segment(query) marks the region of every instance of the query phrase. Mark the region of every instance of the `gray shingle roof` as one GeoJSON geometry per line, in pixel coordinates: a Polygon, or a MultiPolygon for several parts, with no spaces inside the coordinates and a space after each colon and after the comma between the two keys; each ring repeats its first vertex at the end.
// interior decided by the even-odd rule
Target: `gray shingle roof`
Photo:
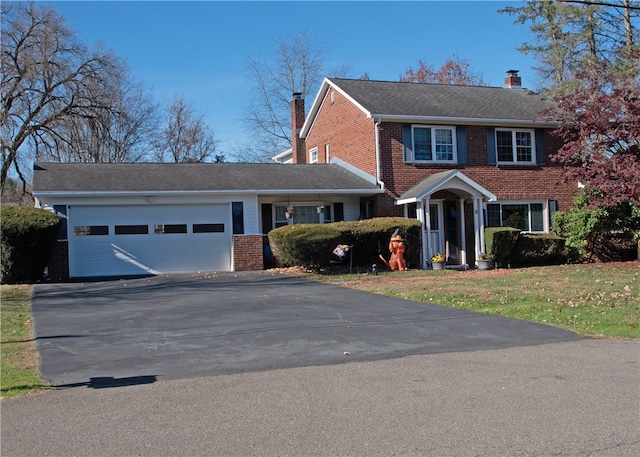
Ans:
{"type": "Polygon", "coordinates": [[[327,190],[371,190],[373,195],[379,189],[374,183],[354,174],[335,164],[290,165],[274,164],[246,164],[238,163],[204,164],[200,163],[178,164],[138,163],[133,164],[83,163],[36,163],[34,167],[33,186],[36,195],[40,192],[127,192],[146,191],[150,192],[183,191],[259,191],[311,191],[320,189],[327,190]]]}
{"type": "Polygon", "coordinates": [[[540,95],[533,94],[526,90],[515,90],[496,87],[411,83],[331,78],[330,82],[345,92],[374,117],[378,115],[395,116],[408,116],[446,118],[528,121],[540,120],[541,111],[551,106],[552,101],[540,95]]]}

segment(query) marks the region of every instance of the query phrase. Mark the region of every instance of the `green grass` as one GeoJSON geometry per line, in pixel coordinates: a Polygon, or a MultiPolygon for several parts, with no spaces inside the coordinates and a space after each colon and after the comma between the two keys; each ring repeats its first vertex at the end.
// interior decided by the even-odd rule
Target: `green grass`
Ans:
{"type": "Polygon", "coordinates": [[[309,278],[324,281],[340,282],[344,286],[380,294],[480,312],[549,324],[571,330],[585,336],[619,338],[640,338],[640,262],[635,262],[609,263],[555,266],[504,270],[456,272],[448,270],[443,272],[416,270],[405,272],[386,272],[377,276],[358,274],[303,274],[309,278]]]}
{"type": "Polygon", "coordinates": [[[18,286],[2,285],[0,290],[1,296],[0,313],[1,337],[0,378],[0,397],[10,397],[28,393],[32,393],[48,388],[49,384],[41,377],[39,369],[39,358],[33,338],[31,315],[31,302],[32,286],[18,286]]]}

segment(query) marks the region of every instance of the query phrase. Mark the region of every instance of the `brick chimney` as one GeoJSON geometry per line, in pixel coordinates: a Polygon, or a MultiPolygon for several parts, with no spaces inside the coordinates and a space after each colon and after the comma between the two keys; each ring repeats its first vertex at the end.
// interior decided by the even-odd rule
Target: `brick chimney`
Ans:
{"type": "Polygon", "coordinates": [[[507,76],[505,79],[505,88],[512,89],[520,89],[522,88],[521,83],[521,79],[518,75],[518,70],[508,70],[507,72],[507,76]]]}
{"type": "Polygon", "coordinates": [[[305,111],[304,100],[302,93],[296,92],[292,94],[291,108],[292,128],[292,159],[294,164],[301,164],[307,162],[305,147],[304,141],[300,137],[300,132],[305,120],[305,111]]]}

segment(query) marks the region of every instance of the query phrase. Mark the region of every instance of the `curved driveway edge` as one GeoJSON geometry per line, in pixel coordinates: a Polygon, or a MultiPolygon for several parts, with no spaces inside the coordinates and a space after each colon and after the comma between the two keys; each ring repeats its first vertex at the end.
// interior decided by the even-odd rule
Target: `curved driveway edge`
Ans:
{"type": "Polygon", "coordinates": [[[86,385],[106,380],[123,384],[152,382],[157,379],[173,379],[285,368],[387,359],[410,355],[493,349],[580,340],[576,334],[555,327],[367,293],[342,287],[264,271],[260,272],[163,276],[123,280],[36,285],[32,302],[35,331],[43,375],[56,386],[86,385]]]}

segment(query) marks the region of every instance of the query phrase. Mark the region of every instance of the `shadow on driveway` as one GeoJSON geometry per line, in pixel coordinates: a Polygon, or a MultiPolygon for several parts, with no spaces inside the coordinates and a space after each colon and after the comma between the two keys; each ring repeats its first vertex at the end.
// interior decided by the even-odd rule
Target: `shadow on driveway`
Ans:
{"type": "Polygon", "coordinates": [[[174,275],[122,280],[36,285],[32,303],[36,338],[43,376],[56,386],[89,385],[92,378],[143,379],[151,372],[160,379],[173,379],[251,371],[385,359],[413,355],[501,348],[578,340],[576,334],[555,327],[367,293],[338,286],[266,272],[195,275],[174,275]]]}

